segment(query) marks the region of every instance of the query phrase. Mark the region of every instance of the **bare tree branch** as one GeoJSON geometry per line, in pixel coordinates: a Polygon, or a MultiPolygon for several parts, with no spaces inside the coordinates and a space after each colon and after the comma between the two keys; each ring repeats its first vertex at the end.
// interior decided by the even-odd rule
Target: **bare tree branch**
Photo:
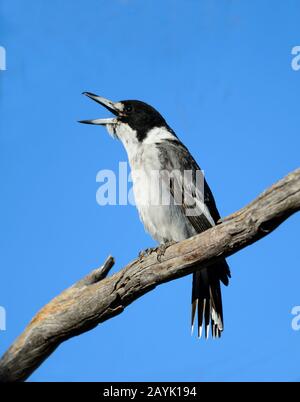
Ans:
{"type": "Polygon", "coordinates": [[[3,356],[0,362],[0,382],[23,381],[65,340],[90,330],[102,322],[120,313],[131,303],[160,284],[189,274],[214,263],[217,259],[229,256],[265,236],[271,232],[291,215],[300,209],[300,169],[297,169],[275,184],[247,206],[226,218],[218,225],[198,235],[166,248],[158,248],[130,263],[119,272],[110,277],[106,277],[114,263],[113,257],[109,257],[103,265],[63,292],[44,307],[32,320],[24,331],[3,356]]]}

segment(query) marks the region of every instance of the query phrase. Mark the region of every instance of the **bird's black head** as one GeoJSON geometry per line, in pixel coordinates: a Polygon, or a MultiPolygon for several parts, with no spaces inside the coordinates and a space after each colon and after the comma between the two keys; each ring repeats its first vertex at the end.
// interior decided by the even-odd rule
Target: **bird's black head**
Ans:
{"type": "Polygon", "coordinates": [[[135,100],[126,100],[117,102],[113,102],[104,98],[84,91],[84,94],[103,106],[105,107],[116,116],[116,118],[108,119],[82,120],[81,123],[91,124],[106,125],[108,129],[112,126],[112,128],[123,123],[128,125],[131,129],[135,131],[138,141],[142,141],[146,138],[147,134],[152,128],[159,127],[168,127],[166,122],[159,112],[151,106],[141,101],[135,100]]]}
{"type": "Polygon", "coordinates": [[[135,100],[127,100],[119,102],[124,106],[122,116],[119,117],[120,122],[121,121],[128,124],[131,128],[137,132],[138,141],[142,141],[146,137],[148,132],[153,128],[167,126],[166,122],[159,112],[151,106],[141,101],[135,100]]]}

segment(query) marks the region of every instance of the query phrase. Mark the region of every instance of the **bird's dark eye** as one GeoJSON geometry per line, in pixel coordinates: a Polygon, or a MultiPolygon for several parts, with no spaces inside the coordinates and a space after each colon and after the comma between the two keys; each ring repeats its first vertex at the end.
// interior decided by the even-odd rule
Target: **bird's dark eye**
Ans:
{"type": "Polygon", "coordinates": [[[127,113],[131,113],[133,109],[134,108],[130,105],[126,105],[125,108],[125,112],[127,113]]]}

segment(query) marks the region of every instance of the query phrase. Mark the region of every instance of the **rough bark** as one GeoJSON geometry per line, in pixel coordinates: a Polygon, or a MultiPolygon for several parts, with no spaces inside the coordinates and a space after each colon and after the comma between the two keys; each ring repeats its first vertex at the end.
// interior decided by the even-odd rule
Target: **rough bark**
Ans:
{"type": "Polygon", "coordinates": [[[267,235],[294,213],[300,209],[300,169],[291,173],[264,192],[247,206],[224,219],[216,226],[196,236],[164,248],[157,248],[133,261],[113,276],[106,277],[114,263],[113,257],[109,257],[103,265],[60,294],[39,311],[19,337],[6,352],[0,361],[0,382],[24,381],[63,341],[92,329],[100,323],[121,313],[125,307],[160,284],[190,274],[196,270],[213,264],[217,259],[227,257],[267,235]]]}

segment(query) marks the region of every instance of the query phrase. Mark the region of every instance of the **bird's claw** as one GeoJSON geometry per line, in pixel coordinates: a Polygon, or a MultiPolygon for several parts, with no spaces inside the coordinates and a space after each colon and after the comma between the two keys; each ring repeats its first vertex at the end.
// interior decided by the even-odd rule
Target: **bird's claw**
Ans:
{"type": "Polygon", "coordinates": [[[176,243],[175,241],[170,241],[163,243],[158,247],[156,251],[157,253],[157,259],[160,263],[161,261],[161,257],[164,256],[165,253],[168,247],[176,243]]]}
{"type": "Polygon", "coordinates": [[[149,256],[152,252],[156,251],[156,248],[148,248],[139,252],[139,258],[142,259],[149,256]]]}

